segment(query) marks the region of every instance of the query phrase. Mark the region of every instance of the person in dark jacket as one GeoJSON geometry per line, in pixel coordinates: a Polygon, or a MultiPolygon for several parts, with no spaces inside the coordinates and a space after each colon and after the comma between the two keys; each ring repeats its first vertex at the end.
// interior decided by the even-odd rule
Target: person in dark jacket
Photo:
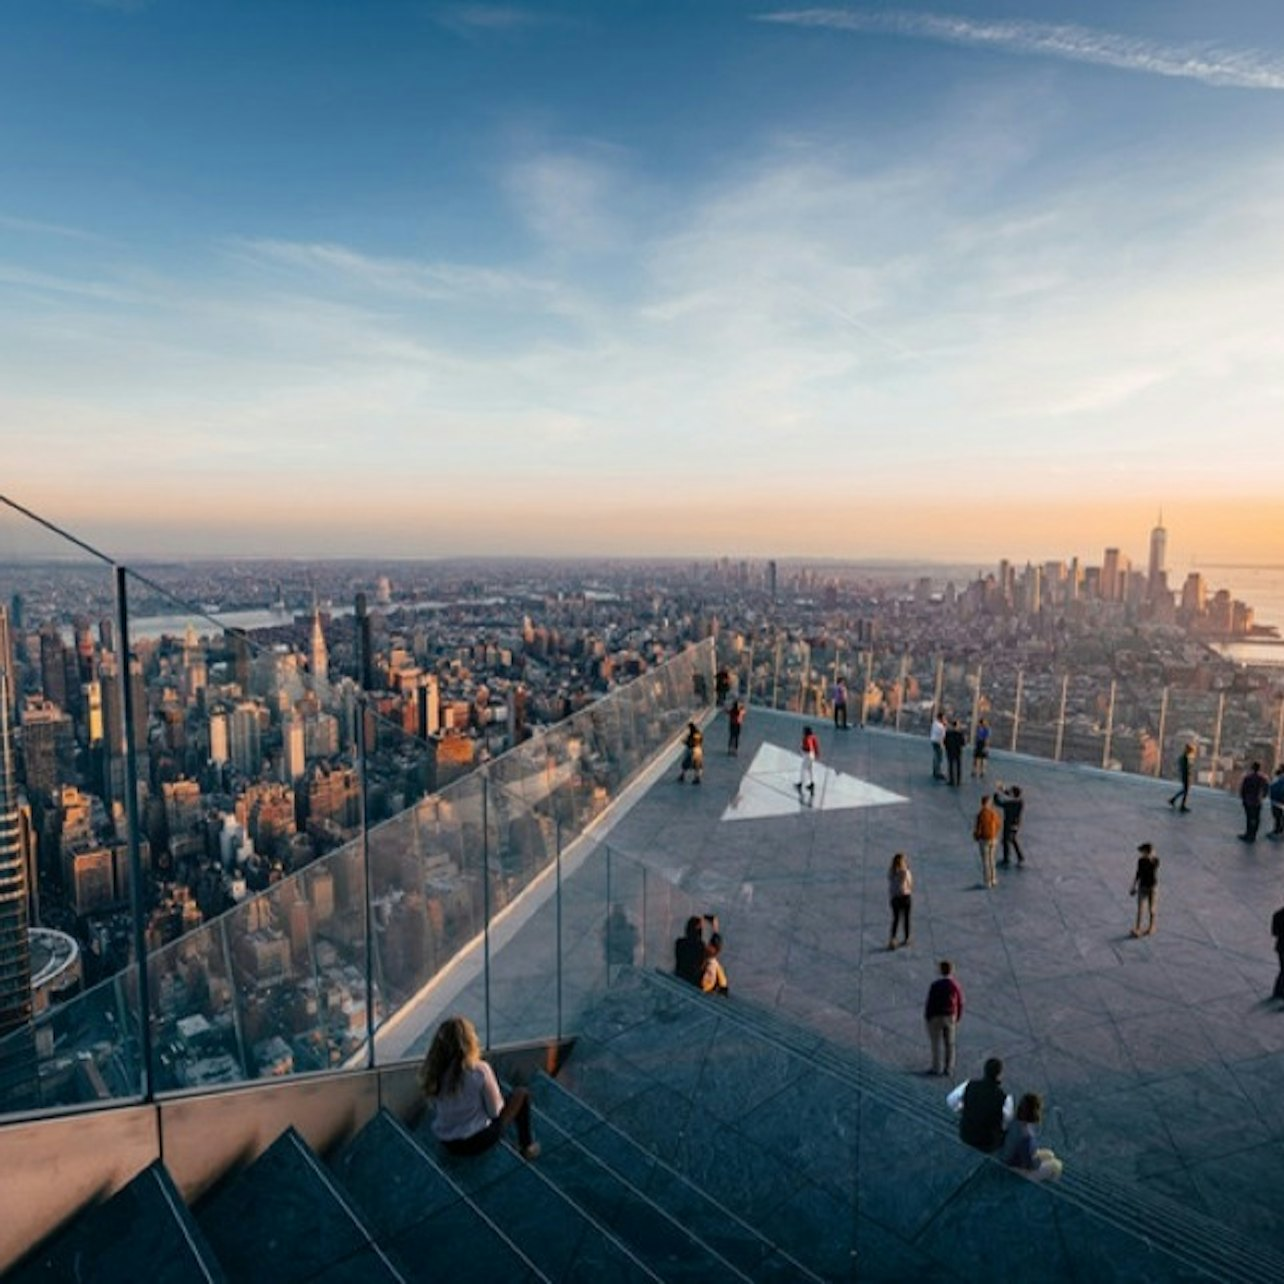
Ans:
{"type": "Polygon", "coordinates": [[[977,1149],[990,1153],[997,1151],[1003,1143],[1005,1130],[1012,1117],[1012,1101],[1002,1083],[1003,1062],[998,1058],[990,1058],[984,1063],[984,1077],[968,1081],[962,1094],[959,1133],[961,1140],[977,1149]]]}
{"type": "Polygon", "coordinates": [[[944,736],[944,748],[947,761],[948,783],[956,788],[961,785],[963,752],[966,744],[966,736],[957,719],[952,719],[944,736]]]}
{"type": "Polygon", "coordinates": [[[1018,840],[1018,836],[1023,816],[1024,801],[1020,787],[1015,785],[1005,788],[1001,783],[997,783],[993,803],[1000,809],[1003,818],[1002,833],[1002,865],[1010,865],[1010,853],[1014,850],[1019,864],[1023,865],[1025,861],[1024,854],[1018,840]]]}
{"type": "Polygon", "coordinates": [[[715,946],[715,959],[722,948],[722,940],[716,915],[694,916],[687,920],[684,936],[675,940],[675,975],[700,989],[705,975],[707,952],[703,932],[706,921],[711,929],[709,944],[715,946]]]}
{"type": "Polygon", "coordinates": [[[1279,968],[1273,992],[1273,997],[1284,1001],[1284,907],[1280,907],[1272,917],[1271,930],[1274,937],[1276,951],[1279,962],[1279,968]]]}
{"type": "Polygon", "coordinates": [[[1275,775],[1269,786],[1269,795],[1271,806],[1273,826],[1270,837],[1276,839],[1284,837],[1284,765],[1277,766],[1275,775]]]}
{"type": "Polygon", "coordinates": [[[1255,842],[1260,824],[1262,807],[1269,793],[1270,782],[1262,772],[1260,762],[1255,761],[1241,783],[1240,796],[1245,815],[1245,832],[1238,837],[1245,842],[1255,842]]]}
{"type": "Polygon", "coordinates": [[[1168,799],[1170,807],[1176,807],[1180,801],[1180,812],[1189,812],[1190,808],[1188,804],[1190,787],[1193,781],[1194,760],[1196,749],[1194,743],[1187,743],[1178,762],[1179,789],[1168,799]]]}

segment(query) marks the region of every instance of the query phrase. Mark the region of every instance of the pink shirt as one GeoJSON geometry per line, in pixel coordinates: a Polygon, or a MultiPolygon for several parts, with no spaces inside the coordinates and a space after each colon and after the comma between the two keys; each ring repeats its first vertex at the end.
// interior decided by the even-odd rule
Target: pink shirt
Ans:
{"type": "Polygon", "coordinates": [[[476,1065],[463,1069],[455,1092],[437,1096],[433,1126],[434,1134],[442,1141],[461,1140],[472,1136],[486,1128],[503,1110],[503,1097],[492,1069],[484,1060],[476,1065]]]}

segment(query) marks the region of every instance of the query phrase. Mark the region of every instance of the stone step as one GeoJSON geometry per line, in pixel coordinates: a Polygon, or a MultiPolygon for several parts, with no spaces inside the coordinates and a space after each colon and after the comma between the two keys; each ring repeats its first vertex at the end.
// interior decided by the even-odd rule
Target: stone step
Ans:
{"type": "Polygon", "coordinates": [[[821,1279],[764,1237],[757,1230],[682,1176],[678,1171],[645,1150],[602,1115],[551,1077],[539,1075],[531,1084],[547,1155],[551,1128],[570,1140],[576,1148],[601,1162],[715,1253],[727,1278],[744,1278],[762,1283],[790,1280],[817,1282],[821,1279]]]}
{"type": "Polygon", "coordinates": [[[224,1284],[228,1277],[164,1167],[155,1161],[107,1201],[84,1209],[69,1225],[5,1276],[9,1284],[60,1284],[73,1280],[147,1280],[149,1284],[224,1284]]]}
{"type": "MultiPolygon", "coordinates": [[[[1284,1256],[1263,1245],[1252,1243],[1210,1218],[1136,1185],[1075,1163],[1067,1166],[1062,1178],[1053,1188],[1056,1195],[1118,1227],[1154,1242],[1161,1251],[1190,1263],[1216,1279],[1254,1284],[1265,1279],[1284,1279],[1284,1256]]],[[[705,995],[665,972],[638,972],[646,984],[734,1023],[806,1058],[844,1084],[872,1094],[892,1108],[905,1111],[939,1134],[957,1137],[956,1119],[942,1108],[939,1081],[920,1082],[833,1043],[747,1000],[705,995]]]]}
{"type": "Polygon", "coordinates": [[[385,1108],[333,1159],[331,1167],[383,1247],[406,1280],[423,1281],[468,1277],[509,1281],[520,1284],[551,1279],[518,1249],[500,1227],[470,1201],[457,1184],[450,1180],[416,1137],[385,1108]]]}
{"type": "Polygon", "coordinates": [[[575,1203],[542,1169],[542,1159],[527,1163],[505,1142],[479,1155],[458,1158],[443,1150],[426,1130],[414,1134],[431,1163],[541,1272],[551,1280],[595,1284],[640,1284],[663,1279],[609,1226],[575,1203]]]}
{"type": "Polygon", "coordinates": [[[348,1281],[397,1284],[404,1279],[377,1244],[372,1231],[333,1176],[293,1128],[289,1128],[248,1167],[226,1180],[196,1205],[196,1217],[201,1228],[230,1278],[244,1284],[344,1284],[348,1281]]]}

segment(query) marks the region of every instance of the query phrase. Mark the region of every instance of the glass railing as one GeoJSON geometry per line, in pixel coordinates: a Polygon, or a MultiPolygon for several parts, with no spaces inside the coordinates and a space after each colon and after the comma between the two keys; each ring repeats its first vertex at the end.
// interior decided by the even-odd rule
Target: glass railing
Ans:
{"type": "MultiPolygon", "coordinates": [[[[115,847],[96,863],[82,859],[65,822],[74,799],[41,798],[24,830],[47,843],[28,883],[30,915],[77,936],[87,965],[81,993],[0,1032],[0,1063],[22,1070],[0,1090],[0,1113],[106,1104],[257,1078],[375,1063],[381,1030],[401,1022],[393,1049],[405,1047],[434,1009],[432,992],[473,1000],[488,1045],[561,1032],[568,969],[561,880],[563,858],[705,702],[712,689],[712,644],[694,646],[495,758],[488,752],[505,734],[425,736],[442,712],[412,692],[370,692],[358,685],[360,632],[354,620],[330,628],[337,658],[330,659],[311,612],[275,613],[267,628],[252,635],[180,599],[154,574],[122,569],[8,506],[1,509],[13,531],[0,553],[25,591],[27,615],[59,633],[68,676],[80,651],[106,693],[105,745],[92,753],[93,715],[38,665],[40,632],[17,630],[18,675],[36,727],[42,700],[71,739],[56,779],[112,806],[85,806],[89,834],[115,847]],[[140,903],[129,903],[131,859],[142,869],[140,903]],[[88,611],[106,621],[89,641],[78,615],[88,611]],[[138,844],[130,844],[129,815],[138,816],[138,844]]],[[[28,799],[40,786],[41,742],[21,721],[13,743],[25,751],[13,795],[28,799]]]]}
{"type": "Polygon", "coordinates": [[[729,698],[824,719],[832,716],[838,678],[846,682],[848,723],[919,735],[928,734],[934,708],[961,724],[971,744],[981,719],[990,727],[990,748],[1151,776],[1173,776],[1186,744],[1194,745],[1197,784],[1234,790],[1253,761],[1270,773],[1284,758],[1284,670],[1246,672],[1213,656],[1166,677],[1129,658],[1126,664],[1102,663],[1087,670],[1064,669],[1054,663],[1021,665],[1005,661],[838,647],[813,650],[804,640],[781,637],[746,648],[722,647],[718,665],[730,680],[729,698]]]}

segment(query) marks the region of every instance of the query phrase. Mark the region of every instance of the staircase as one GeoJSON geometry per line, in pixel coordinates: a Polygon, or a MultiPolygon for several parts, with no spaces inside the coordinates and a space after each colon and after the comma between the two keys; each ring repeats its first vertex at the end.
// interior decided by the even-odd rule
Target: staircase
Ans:
{"type": "Polygon", "coordinates": [[[448,1156],[427,1135],[383,1108],[345,1145],[323,1159],[290,1127],[249,1164],[229,1172],[188,1209],[161,1164],[152,1164],[107,1202],[87,1208],[6,1276],[15,1284],[68,1280],[282,1284],[444,1280],[585,1281],[970,1281],[1036,1278],[1093,1281],[1259,1281],[1284,1279],[1284,1258],[1163,1199],[1071,1165],[1057,1187],[1034,1184],[959,1143],[937,1086],[886,1070],[741,999],[712,999],[666,976],[629,970],[585,1019],[573,1056],[554,1079],[538,1073],[530,1082],[541,1157],[527,1164],[506,1144],[468,1160],[448,1156]]]}

